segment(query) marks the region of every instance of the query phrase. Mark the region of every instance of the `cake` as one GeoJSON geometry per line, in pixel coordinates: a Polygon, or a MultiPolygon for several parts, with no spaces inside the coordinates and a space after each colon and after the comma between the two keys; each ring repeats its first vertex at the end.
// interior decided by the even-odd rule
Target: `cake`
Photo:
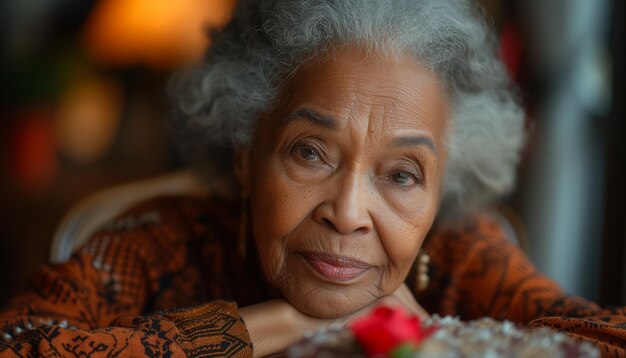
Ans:
{"type": "MultiPolygon", "coordinates": [[[[402,354],[401,357],[431,358],[484,357],[494,358],[503,357],[546,357],[585,358],[600,357],[599,350],[593,345],[578,342],[564,334],[546,328],[530,329],[518,326],[509,321],[497,321],[490,318],[485,318],[473,321],[462,321],[454,317],[440,317],[436,315],[420,323],[424,329],[434,329],[431,334],[420,343],[417,349],[408,354],[402,354]]],[[[287,356],[291,358],[324,357],[367,357],[351,328],[335,326],[310,334],[304,339],[288,349],[287,356]]]]}

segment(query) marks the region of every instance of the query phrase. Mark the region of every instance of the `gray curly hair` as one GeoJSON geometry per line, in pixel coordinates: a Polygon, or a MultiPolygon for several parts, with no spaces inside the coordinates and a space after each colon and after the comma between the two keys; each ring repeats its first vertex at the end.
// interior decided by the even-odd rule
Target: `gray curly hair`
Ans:
{"type": "Polygon", "coordinates": [[[412,55],[438,75],[452,100],[452,125],[447,138],[448,158],[443,187],[443,206],[454,211],[476,208],[504,194],[512,188],[520,149],[523,142],[523,113],[515,98],[510,81],[495,51],[495,39],[482,19],[479,9],[466,0],[239,0],[233,19],[223,31],[213,32],[213,44],[204,63],[193,68],[182,71],[174,77],[170,87],[176,101],[174,123],[188,145],[192,139],[209,147],[245,146],[251,143],[256,119],[275,102],[282,82],[305,63],[333,47],[354,46],[366,49],[368,54],[390,58],[395,56],[412,55]]]}

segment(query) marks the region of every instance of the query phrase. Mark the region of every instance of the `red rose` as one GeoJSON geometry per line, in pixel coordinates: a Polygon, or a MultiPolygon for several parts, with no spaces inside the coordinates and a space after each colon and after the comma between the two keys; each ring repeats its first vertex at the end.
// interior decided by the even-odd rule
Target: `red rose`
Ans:
{"type": "Polygon", "coordinates": [[[425,329],[421,326],[421,322],[417,316],[410,316],[401,309],[396,309],[384,306],[380,306],[373,310],[370,314],[355,321],[350,327],[358,341],[369,356],[389,356],[395,348],[401,345],[409,344],[416,347],[428,336],[435,330],[432,327],[425,329]]]}

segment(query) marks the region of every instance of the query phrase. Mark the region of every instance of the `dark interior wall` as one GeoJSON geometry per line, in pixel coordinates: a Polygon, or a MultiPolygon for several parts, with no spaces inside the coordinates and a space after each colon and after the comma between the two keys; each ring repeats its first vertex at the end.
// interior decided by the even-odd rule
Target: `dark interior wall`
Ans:
{"type": "Polygon", "coordinates": [[[601,299],[603,304],[612,305],[626,305],[626,170],[626,78],[625,67],[626,59],[625,54],[626,40],[625,33],[626,27],[625,20],[626,7],[624,1],[614,0],[614,6],[611,45],[612,51],[614,76],[612,110],[606,126],[606,140],[607,166],[606,170],[605,215],[603,235],[603,261],[601,285],[601,299]]]}

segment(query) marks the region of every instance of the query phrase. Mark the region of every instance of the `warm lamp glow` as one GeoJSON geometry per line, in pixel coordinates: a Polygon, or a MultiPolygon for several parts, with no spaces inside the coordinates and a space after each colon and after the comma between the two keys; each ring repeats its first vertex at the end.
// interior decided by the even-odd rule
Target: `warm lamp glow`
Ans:
{"type": "Polygon", "coordinates": [[[65,155],[76,162],[86,164],[94,162],[106,155],[111,146],[116,134],[120,118],[122,106],[122,94],[121,87],[115,80],[95,77],[90,77],[78,81],[66,90],[59,104],[57,115],[57,135],[60,148],[65,155]]]}
{"type": "Polygon", "coordinates": [[[171,68],[200,58],[208,45],[207,28],[211,26],[223,27],[229,19],[235,0],[100,0],[88,21],[85,36],[86,46],[91,55],[98,60],[122,65],[145,64],[160,68],[171,68]]]}

